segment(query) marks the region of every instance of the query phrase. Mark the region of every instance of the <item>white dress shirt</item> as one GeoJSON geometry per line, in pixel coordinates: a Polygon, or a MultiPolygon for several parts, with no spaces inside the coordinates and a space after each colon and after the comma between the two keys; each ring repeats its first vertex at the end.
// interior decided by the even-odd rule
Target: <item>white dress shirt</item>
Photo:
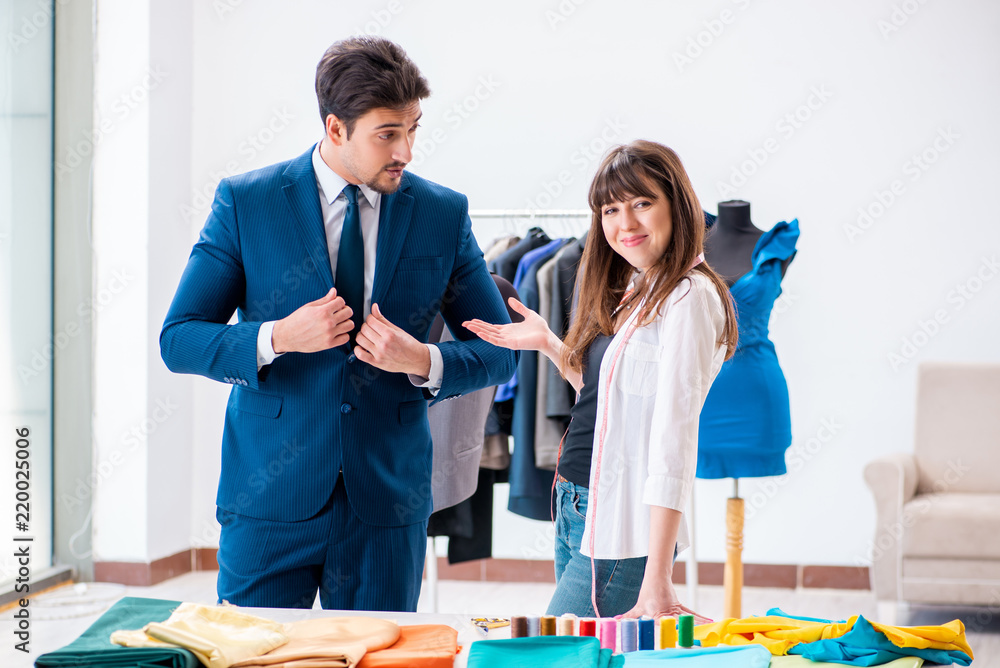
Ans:
{"type": "MultiPolygon", "coordinates": [[[[332,276],[336,276],[339,248],[347,204],[346,196],[341,192],[348,183],[328,166],[321,156],[319,142],[312,153],[312,162],[316,178],[326,236],[332,276]]],[[[363,321],[370,313],[375,271],[381,195],[363,184],[358,187],[363,196],[358,203],[365,258],[363,321]]],[[[409,379],[415,386],[428,388],[434,395],[440,389],[443,377],[443,358],[437,346],[425,343],[429,351],[431,362],[429,377],[425,378],[410,374],[409,379]]],[[[258,369],[272,362],[278,355],[273,351],[272,335],[274,320],[262,324],[258,333],[257,346],[258,369]]]]}
{"type": "Polygon", "coordinates": [[[699,416],[708,392],[725,359],[726,347],[719,343],[725,323],[725,312],[720,296],[711,280],[699,272],[691,272],[668,296],[656,321],[636,328],[623,349],[621,344],[643,305],[636,308],[611,341],[602,360],[586,522],[580,552],[598,559],[618,559],[648,556],[650,529],[650,505],[671,508],[683,513],[678,535],[678,552],[688,547],[687,525],[683,516],[692,492],[696,472],[699,416]],[[613,374],[610,369],[620,348],[613,374]],[[604,432],[603,451],[599,443],[604,432]],[[591,552],[591,534],[595,541],[591,552]]]}

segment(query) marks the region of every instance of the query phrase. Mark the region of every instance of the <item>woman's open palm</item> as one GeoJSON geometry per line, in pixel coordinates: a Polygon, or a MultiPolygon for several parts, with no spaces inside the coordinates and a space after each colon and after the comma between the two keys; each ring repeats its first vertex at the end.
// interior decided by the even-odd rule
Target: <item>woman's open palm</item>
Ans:
{"type": "Polygon", "coordinates": [[[478,319],[464,322],[463,325],[482,339],[494,345],[513,350],[542,350],[549,341],[550,331],[546,322],[542,317],[524,305],[512,296],[508,301],[514,311],[524,316],[524,321],[517,323],[500,325],[488,323],[478,319]]]}

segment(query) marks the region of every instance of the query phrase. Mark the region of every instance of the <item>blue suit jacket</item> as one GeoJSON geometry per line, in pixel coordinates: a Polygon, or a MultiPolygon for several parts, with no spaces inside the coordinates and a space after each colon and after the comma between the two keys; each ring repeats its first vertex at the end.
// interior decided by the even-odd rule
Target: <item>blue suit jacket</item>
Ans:
{"type": "MultiPolygon", "coordinates": [[[[427,519],[431,511],[431,440],[427,418],[428,394],[413,385],[405,374],[383,372],[356,359],[345,346],[311,354],[288,353],[257,371],[256,340],[261,322],[283,318],[304,304],[324,296],[334,284],[310,149],[298,158],[221,181],[210,214],[193,249],[160,335],[161,357],[172,372],[197,374],[233,385],[226,412],[217,505],[229,511],[268,520],[298,521],[316,514],[329,499],[341,468],[354,513],[367,523],[396,527],[427,519]],[[239,322],[227,324],[235,310],[239,322]]],[[[481,341],[460,325],[474,316],[493,323],[511,322],[472,233],[466,196],[405,172],[396,194],[382,195],[372,300],[390,321],[426,343],[430,326],[439,310],[459,340],[440,345],[444,366],[443,383],[436,401],[507,381],[516,367],[516,354],[481,341]]]]}

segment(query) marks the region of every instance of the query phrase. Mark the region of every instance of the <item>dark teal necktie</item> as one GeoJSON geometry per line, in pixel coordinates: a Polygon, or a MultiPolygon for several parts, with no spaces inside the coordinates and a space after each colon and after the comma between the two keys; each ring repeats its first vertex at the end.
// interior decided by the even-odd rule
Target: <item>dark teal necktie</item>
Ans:
{"type": "Polygon", "coordinates": [[[339,247],[335,283],[337,293],[353,311],[354,330],[350,333],[350,347],[354,347],[357,334],[363,321],[364,291],[364,244],[361,230],[358,197],[359,187],[349,183],[342,191],[347,199],[347,204],[339,247]]]}

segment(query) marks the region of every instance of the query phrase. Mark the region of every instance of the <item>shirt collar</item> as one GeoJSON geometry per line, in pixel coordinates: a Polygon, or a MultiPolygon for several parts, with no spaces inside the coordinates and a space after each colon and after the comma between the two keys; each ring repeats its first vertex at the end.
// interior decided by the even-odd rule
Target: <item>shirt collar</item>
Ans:
{"type": "MultiPolygon", "coordinates": [[[[312,154],[312,162],[318,185],[328,205],[338,198],[348,182],[327,165],[320,154],[320,147],[321,143],[317,143],[312,154]]],[[[373,209],[374,209],[379,201],[379,194],[371,189],[366,185],[362,184],[358,186],[373,209]]]]}

